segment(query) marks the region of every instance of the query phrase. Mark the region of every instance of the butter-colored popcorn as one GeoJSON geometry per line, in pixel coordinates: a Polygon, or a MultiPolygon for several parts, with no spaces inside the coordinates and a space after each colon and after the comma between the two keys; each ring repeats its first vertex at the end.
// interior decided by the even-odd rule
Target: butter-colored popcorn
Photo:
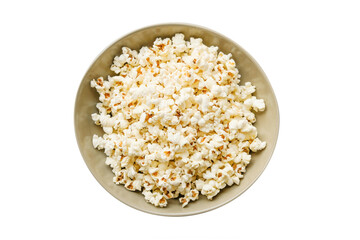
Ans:
{"type": "Polygon", "coordinates": [[[110,69],[115,72],[116,76],[109,76],[107,80],[102,77],[92,80],[89,84],[99,92],[99,101],[96,105],[98,112],[91,115],[92,121],[103,128],[105,134],[101,136],[93,135],[93,147],[104,152],[107,156],[105,163],[111,167],[114,174],[113,183],[124,185],[129,191],[142,191],[146,201],[156,206],[166,207],[169,199],[178,198],[183,207],[199,198],[199,193],[211,200],[225,187],[240,183],[251,160],[251,152],[261,151],[267,145],[258,138],[257,129],[252,125],[256,120],[254,112],[265,111],[265,101],[252,96],[256,88],[249,81],[240,87],[240,75],[230,54],[218,53],[218,47],[204,45],[201,39],[192,38],[186,42],[183,34],[177,34],[171,38],[157,38],[152,47],[142,47],[138,52],[123,46],[121,56],[116,56],[110,69]]]}

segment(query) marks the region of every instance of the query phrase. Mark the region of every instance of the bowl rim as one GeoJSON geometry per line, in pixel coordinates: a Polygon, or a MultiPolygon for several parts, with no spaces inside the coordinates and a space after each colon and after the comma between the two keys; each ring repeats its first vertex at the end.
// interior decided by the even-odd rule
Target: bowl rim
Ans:
{"type": "Polygon", "coordinates": [[[161,23],[149,25],[135,30],[123,35],[112,42],[101,51],[94,59],[90,64],[87,70],[80,81],[78,89],[75,100],[74,113],[74,128],[76,141],[80,152],[84,162],[92,175],[96,180],[109,194],[122,203],[130,207],[143,212],[159,216],[172,217],[190,216],[199,214],[214,210],[218,208],[227,204],[237,198],[249,189],[258,179],[262,174],[268,165],[274,153],[278,139],[280,127],[280,113],[277,99],[275,93],[269,80],[267,76],[261,67],[253,57],[243,48],[237,43],[228,37],[218,32],[213,30],[206,27],[195,24],[175,22],[171,22],[167,23],[161,23]],[[276,133],[274,136],[275,141],[268,158],[264,166],[257,173],[251,182],[241,191],[233,197],[214,206],[205,209],[197,210],[192,212],[180,213],[171,213],[166,212],[162,213],[154,211],[142,209],[134,205],[127,204],[106,188],[96,176],[93,172],[85,159],[84,154],[80,146],[79,140],[78,131],[76,127],[76,112],[78,112],[77,103],[80,98],[79,93],[80,88],[89,72],[94,64],[105,51],[114,45],[120,40],[138,32],[153,28],[164,27],[167,26],[177,26],[197,28],[203,30],[208,31],[225,39],[241,50],[253,63],[259,70],[264,77],[264,80],[268,83],[269,87],[268,91],[270,91],[274,97],[275,103],[274,108],[278,119],[276,133]]]}

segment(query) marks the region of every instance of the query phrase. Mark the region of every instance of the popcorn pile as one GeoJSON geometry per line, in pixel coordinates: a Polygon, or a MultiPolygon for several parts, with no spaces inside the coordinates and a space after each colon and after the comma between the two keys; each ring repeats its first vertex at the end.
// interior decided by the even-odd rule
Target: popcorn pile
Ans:
{"type": "Polygon", "coordinates": [[[204,45],[201,39],[190,38],[190,41],[184,41],[184,34],[177,34],[171,38],[157,38],[152,47],[142,47],[139,52],[123,47],[123,53],[115,58],[110,69],[117,74],[105,80],[101,77],[91,81],[91,87],[96,88],[100,96],[97,105],[99,113],[92,114],[92,118],[97,125],[101,125],[105,133],[102,137],[93,135],[93,146],[99,150],[103,149],[107,157],[105,163],[111,167],[115,176],[112,180],[117,184],[122,184],[130,191],[141,191],[147,201],[156,206],[165,207],[168,199],[178,198],[183,207],[199,198],[200,193],[210,200],[228,185],[239,184],[251,159],[250,151],[255,152],[264,149],[267,144],[257,138],[257,130],[252,124],[256,121],[254,112],[266,110],[264,101],[251,95],[255,92],[255,87],[249,81],[240,87],[240,75],[230,54],[218,53],[218,47],[204,45]]]}

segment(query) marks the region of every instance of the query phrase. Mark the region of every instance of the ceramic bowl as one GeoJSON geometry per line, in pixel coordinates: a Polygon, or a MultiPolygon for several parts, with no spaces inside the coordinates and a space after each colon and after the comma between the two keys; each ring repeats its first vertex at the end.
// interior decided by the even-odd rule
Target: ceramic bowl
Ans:
{"type": "MultiPolygon", "coordinates": [[[[233,200],[239,196],[252,185],[264,170],[268,163],[274,150],[277,141],[279,126],[279,112],[276,98],[269,81],[257,62],[239,45],[225,36],[206,28],[198,26],[182,24],[163,24],[143,28],[130,33],[116,41],[104,50],[93,62],[80,83],[76,99],[74,116],[76,139],[84,161],[95,178],[110,194],[125,204],[139,210],[149,213],[168,216],[181,216],[202,213],[219,207],[233,200]],[[220,51],[226,53],[231,53],[241,75],[241,85],[248,81],[256,86],[256,96],[265,100],[266,104],[266,111],[256,114],[257,120],[255,124],[258,130],[259,138],[267,142],[267,146],[264,150],[252,154],[252,159],[240,184],[225,188],[212,200],[208,200],[203,195],[196,202],[191,202],[183,209],[177,198],[170,200],[166,208],[156,207],[146,202],[143,195],[139,192],[132,192],[125,189],[123,185],[117,185],[113,183],[113,174],[110,167],[105,164],[105,154],[93,148],[92,139],[93,134],[103,135],[102,129],[94,124],[91,118],[91,114],[97,112],[96,105],[99,96],[95,89],[90,87],[90,81],[100,76],[114,75],[110,68],[114,57],[121,54],[121,50],[123,46],[138,50],[143,46],[151,46],[156,37],[170,37],[177,33],[184,33],[186,41],[191,37],[203,39],[204,44],[218,46],[220,51]]],[[[241,199],[238,199],[238,204],[241,204],[241,199]]]]}

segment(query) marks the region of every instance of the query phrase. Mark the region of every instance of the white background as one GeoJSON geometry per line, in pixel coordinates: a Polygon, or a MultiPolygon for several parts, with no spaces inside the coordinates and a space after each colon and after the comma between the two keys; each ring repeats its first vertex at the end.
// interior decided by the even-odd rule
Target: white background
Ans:
{"type": "Polygon", "coordinates": [[[0,239],[206,239],[360,239],[360,189],[359,122],[360,88],[360,13],[356,1],[194,1],[151,1],[0,1],[1,126],[0,209],[0,239]],[[280,133],[278,143],[270,164],[260,178],[248,191],[232,202],[216,210],[195,216],[173,218],[150,215],[127,207],[107,193],[90,174],[78,150],[73,127],[73,114],[76,92],[82,78],[94,58],[108,45],[125,34],[148,25],[169,22],[186,22],[205,26],[226,35],[244,47],[260,64],[270,80],[278,99],[280,110],[280,133]]]}

